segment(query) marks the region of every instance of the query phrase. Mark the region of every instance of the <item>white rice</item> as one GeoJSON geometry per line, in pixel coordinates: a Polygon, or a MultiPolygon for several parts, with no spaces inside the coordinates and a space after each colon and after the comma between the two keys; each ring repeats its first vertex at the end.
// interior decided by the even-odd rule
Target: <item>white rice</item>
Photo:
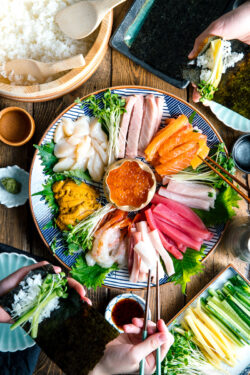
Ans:
{"type": "MultiPolygon", "coordinates": [[[[63,8],[79,1],[80,0],[0,0],[0,75],[17,84],[23,84],[24,76],[9,74],[8,76],[4,70],[4,64],[9,61],[15,59],[30,58],[44,62],[53,62],[67,58],[81,53],[85,56],[92,45],[95,38],[95,34],[90,35],[89,37],[81,40],[74,40],[63,34],[55,21],[55,16],[58,11],[63,8]]],[[[25,77],[27,83],[34,83],[34,77],[25,77]]]]}
{"type": "MultiPolygon", "coordinates": [[[[34,302],[37,298],[43,281],[41,276],[39,273],[38,275],[34,275],[28,278],[25,283],[23,280],[20,284],[23,288],[17,293],[19,294],[14,295],[14,302],[12,305],[12,317],[18,317],[25,313],[28,308],[32,307],[34,302]]],[[[48,303],[46,307],[41,311],[39,318],[39,323],[43,321],[46,318],[50,317],[51,313],[55,310],[59,308],[59,297],[56,297],[48,303]]],[[[32,319],[31,317],[29,321],[31,323],[32,319]]]]}
{"type": "MultiPolygon", "coordinates": [[[[231,43],[230,41],[222,40],[222,44],[223,48],[222,57],[223,67],[222,74],[223,72],[224,74],[229,67],[234,67],[237,62],[243,59],[244,55],[245,54],[241,53],[232,52],[231,47],[231,43]]],[[[197,57],[197,66],[202,68],[200,76],[200,80],[203,81],[208,81],[210,77],[212,68],[213,68],[213,62],[212,49],[208,48],[205,53],[197,57]]]]}

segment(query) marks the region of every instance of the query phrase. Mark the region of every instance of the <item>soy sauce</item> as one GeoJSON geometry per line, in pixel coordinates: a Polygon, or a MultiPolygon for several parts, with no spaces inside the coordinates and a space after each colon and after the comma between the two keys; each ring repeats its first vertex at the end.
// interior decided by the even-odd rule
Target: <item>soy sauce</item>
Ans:
{"type": "Polygon", "coordinates": [[[123,325],[132,323],[132,318],[136,317],[140,318],[144,316],[144,312],[142,308],[138,302],[132,299],[127,298],[119,301],[114,307],[111,314],[112,319],[118,328],[123,329],[123,325]]]}

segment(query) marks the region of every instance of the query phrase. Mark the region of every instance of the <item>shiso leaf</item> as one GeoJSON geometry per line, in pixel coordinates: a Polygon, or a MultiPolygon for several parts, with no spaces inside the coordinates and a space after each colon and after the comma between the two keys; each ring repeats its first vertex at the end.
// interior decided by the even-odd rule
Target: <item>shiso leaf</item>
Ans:
{"type": "Polygon", "coordinates": [[[34,146],[38,151],[38,153],[42,161],[42,164],[44,172],[47,175],[51,175],[54,173],[53,170],[54,165],[57,163],[58,159],[54,154],[54,150],[55,144],[52,140],[51,142],[41,145],[34,145],[34,146]]]}
{"type": "Polygon", "coordinates": [[[92,288],[95,289],[98,287],[102,286],[103,283],[108,273],[110,273],[110,272],[118,269],[118,265],[116,263],[111,266],[113,267],[108,268],[104,268],[96,264],[93,266],[88,266],[88,265],[84,257],[82,255],[77,258],[75,265],[72,268],[71,272],[71,276],[83,285],[88,288],[92,288]]]}

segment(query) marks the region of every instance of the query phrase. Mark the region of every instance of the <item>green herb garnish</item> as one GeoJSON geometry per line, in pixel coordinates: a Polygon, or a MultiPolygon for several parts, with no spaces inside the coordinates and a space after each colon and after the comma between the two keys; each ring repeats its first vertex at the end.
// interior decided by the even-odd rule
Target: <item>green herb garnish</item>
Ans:
{"type": "Polygon", "coordinates": [[[198,85],[197,87],[197,91],[199,92],[201,96],[199,100],[200,102],[204,102],[206,100],[212,100],[213,98],[214,93],[219,89],[217,88],[215,88],[212,84],[205,81],[201,81],[198,85]]]}
{"type": "Polygon", "coordinates": [[[42,164],[44,172],[47,175],[51,175],[54,173],[53,170],[54,165],[57,163],[58,159],[54,154],[54,150],[55,144],[52,140],[51,142],[41,145],[34,145],[34,146],[38,151],[38,153],[42,161],[42,164]]]}
{"type": "Polygon", "coordinates": [[[82,255],[77,258],[76,262],[72,268],[71,272],[71,276],[85,286],[85,287],[90,288],[96,289],[97,287],[102,286],[103,283],[108,273],[110,273],[110,272],[118,269],[118,265],[117,264],[113,264],[110,268],[104,268],[96,264],[93,266],[88,266],[83,256],[82,255]]]}
{"type": "Polygon", "coordinates": [[[193,121],[196,114],[197,114],[196,110],[195,112],[194,110],[188,119],[188,120],[191,125],[193,121]]]}

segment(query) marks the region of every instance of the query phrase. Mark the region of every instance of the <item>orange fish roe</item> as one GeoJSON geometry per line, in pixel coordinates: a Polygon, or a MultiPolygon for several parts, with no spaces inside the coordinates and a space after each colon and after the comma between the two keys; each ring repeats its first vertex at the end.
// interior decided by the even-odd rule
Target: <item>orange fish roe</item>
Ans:
{"type": "Polygon", "coordinates": [[[147,199],[149,190],[153,186],[154,182],[150,173],[142,169],[137,162],[133,161],[125,161],[121,166],[110,171],[107,180],[107,184],[110,190],[110,198],[116,205],[121,206],[125,206],[140,207],[147,199]]]}

